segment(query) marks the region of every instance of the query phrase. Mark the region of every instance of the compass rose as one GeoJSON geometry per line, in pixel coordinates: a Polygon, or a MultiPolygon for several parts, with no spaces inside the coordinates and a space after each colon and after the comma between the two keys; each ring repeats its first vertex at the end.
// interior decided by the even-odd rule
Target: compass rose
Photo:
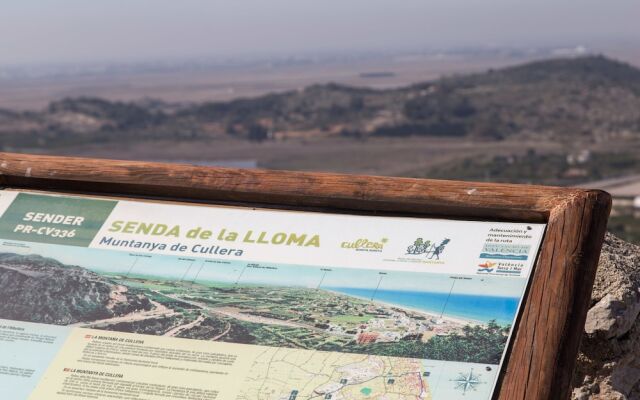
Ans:
{"type": "Polygon", "coordinates": [[[460,390],[465,394],[469,391],[475,391],[477,385],[483,384],[484,382],[480,380],[480,375],[473,372],[473,368],[471,368],[468,373],[459,373],[457,378],[451,380],[455,385],[455,389],[460,390]]]}

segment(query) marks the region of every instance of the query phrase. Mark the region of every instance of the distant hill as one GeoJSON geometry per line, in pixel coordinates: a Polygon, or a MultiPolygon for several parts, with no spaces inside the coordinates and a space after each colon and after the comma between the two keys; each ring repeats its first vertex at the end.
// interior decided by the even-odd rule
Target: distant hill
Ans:
{"type": "Polygon", "coordinates": [[[61,325],[66,325],[78,322],[104,319],[126,314],[138,310],[151,309],[151,303],[144,295],[132,293],[125,288],[114,284],[99,275],[80,267],[65,265],[55,260],[35,255],[21,255],[9,253],[0,253],[0,318],[61,325]]]}
{"type": "Polygon", "coordinates": [[[16,112],[0,109],[0,143],[6,147],[32,147],[123,140],[165,139],[186,140],[230,136],[251,140],[266,140],[299,137],[345,136],[353,137],[380,136],[402,137],[412,135],[501,139],[516,135],[539,138],[566,139],[582,137],[600,140],[620,136],[640,136],[640,70],[629,65],[600,56],[547,60],[478,74],[450,77],[398,89],[376,90],[329,84],[312,86],[300,91],[282,93],[226,102],[193,104],[180,106],[154,101],[128,103],[89,98],[66,99],[51,103],[47,109],[39,112],[16,112]]]}

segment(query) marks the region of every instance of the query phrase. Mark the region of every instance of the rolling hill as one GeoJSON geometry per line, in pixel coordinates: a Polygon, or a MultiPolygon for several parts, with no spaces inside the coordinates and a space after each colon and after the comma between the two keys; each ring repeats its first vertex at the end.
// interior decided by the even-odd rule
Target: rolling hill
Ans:
{"type": "Polygon", "coordinates": [[[137,294],[113,283],[97,274],[80,267],[66,265],[52,259],[34,255],[21,255],[9,253],[0,253],[0,318],[33,322],[64,325],[80,322],[111,318],[138,310],[151,309],[151,304],[146,296],[137,294]]]}
{"type": "Polygon", "coordinates": [[[517,136],[539,139],[559,139],[586,138],[596,140],[640,136],[640,70],[629,65],[600,56],[546,60],[478,74],[448,77],[399,89],[377,90],[327,84],[310,86],[302,90],[226,102],[187,104],[168,104],[161,101],[115,102],[92,98],[69,98],[51,103],[47,109],[41,111],[19,112],[0,109],[0,142],[4,148],[37,147],[87,143],[152,139],[189,140],[231,137],[257,141],[336,136],[357,137],[382,136],[386,137],[431,136],[501,139],[517,136]]]}

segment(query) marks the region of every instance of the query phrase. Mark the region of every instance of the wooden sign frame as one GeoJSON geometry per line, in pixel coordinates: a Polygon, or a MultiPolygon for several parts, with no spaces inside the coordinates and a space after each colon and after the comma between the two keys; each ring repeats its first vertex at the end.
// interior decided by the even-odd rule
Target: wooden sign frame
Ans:
{"type": "Polygon", "coordinates": [[[535,186],[314,173],[216,168],[169,164],[0,153],[0,186],[21,189],[147,198],[345,213],[385,215],[404,215],[445,218],[521,222],[542,222],[548,225],[528,290],[516,326],[496,395],[500,400],[538,399],[567,399],[570,393],[572,374],[590,300],[590,296],[611,204],[611,196],[604,191],[535,186]]]}

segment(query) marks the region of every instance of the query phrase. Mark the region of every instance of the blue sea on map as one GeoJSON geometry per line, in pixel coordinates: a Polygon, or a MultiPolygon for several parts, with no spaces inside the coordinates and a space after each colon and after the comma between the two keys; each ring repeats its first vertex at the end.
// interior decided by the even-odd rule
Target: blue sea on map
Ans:
{"type": "Polygon", "coordinates": [[[407,291],[397,290],[379,290],[374,293],[374,289],[366,288],[332,288],[327,289],[352,296],[369,300],[373,297],[374,301],[386,303],[440,315],[471,320],[485,323],[493,319],[501,325],[511,325],[517,311],[519,299],[510,297],[485,296],[449,293],[407,291]]]}

